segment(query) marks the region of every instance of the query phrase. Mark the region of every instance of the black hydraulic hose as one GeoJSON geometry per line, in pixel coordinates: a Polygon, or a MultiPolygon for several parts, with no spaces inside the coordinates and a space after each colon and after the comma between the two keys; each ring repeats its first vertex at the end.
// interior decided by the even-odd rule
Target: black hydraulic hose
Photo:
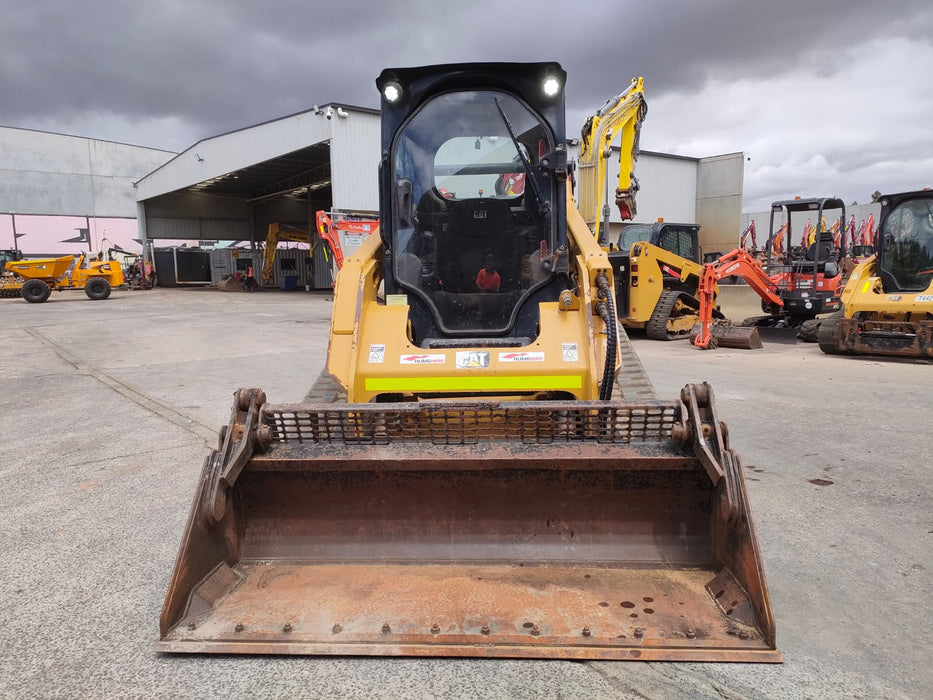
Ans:
{"type": "Polygon", "coordinates": [[[605,275],[600,274],[596,280],[598,287],[598,295],[602,301],[597,304],[596,310],[606,325],[607,333],[607,344],[604,370],[598,399],[607,401],[611,399],[613,390],[615,365],[618,349],[617,345],[618,335],[617,321],[612,291],[605,275]]]}

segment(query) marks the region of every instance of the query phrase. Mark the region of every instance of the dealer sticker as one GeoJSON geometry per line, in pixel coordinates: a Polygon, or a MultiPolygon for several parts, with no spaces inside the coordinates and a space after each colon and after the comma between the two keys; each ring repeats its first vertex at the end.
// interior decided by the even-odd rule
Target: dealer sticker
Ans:
{"type": "Polygon", "coordinates": [[[456,365],[457,369],[485,368],[489,366],[490,362],[490,353],[487,351],[465,351],[456,353],[456,365]]]}
{"type": "Polygon", "coordinates": [[[566,362],[575,362],[579,361],[579,357],[577,345],[576,343],[562,343],[562,359],[566,362]]]}
{"type": "Polygon", "coordinates": [[[371,344],[369,350],[368,360],[370,364],[380,364],[384,363],[385,351],[385,344],[371,344]]]}
{"type": "Polygon", "coordinates": [[[541,362],[545,361],[545,356],[544,352],[503,352],[498,355],[499,362],[511,363],[518,362],[541,362]]]}
{"type": "Polygon", "coordinates": [[[400,355],[400,364],[405,365],[428,365],[445,364],[445,354],[413,354],[411,355],[400,355]]]}

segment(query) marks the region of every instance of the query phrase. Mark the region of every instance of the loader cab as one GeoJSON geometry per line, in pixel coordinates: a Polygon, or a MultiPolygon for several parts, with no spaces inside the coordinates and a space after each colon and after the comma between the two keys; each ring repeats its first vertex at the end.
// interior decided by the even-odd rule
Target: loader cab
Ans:
{"type": "Polygon", "coordinates": [[[885,292],[917,292],[924,291],[933,286],[933,191],[921,191],[882,197],[882,217],[880,228],[879,274],[885,292]]]}
{"type": "Polygon", "coordinates": [[[420,347],[501,346],[526,345],[537,336],[538,301],[555,299],[559,293],[554,253],[565,243],[565,178],[563,70],[555,63],[488,66],[488,71],[471,66],[469,80],[459,65],[385,70],[377,81],[382,96],[383,156],[379,171],[386,298],[403,298],[408,305],[411,340],[420,347]]]}
{"type": "Polygon", "coordinates": [[[672,223],[659,221],[652,224],[633,224],[625,225],[619,235],[616,246],[619,250],[627,254],[635,243],[644,241],[675,254],[680,257],[695,262],[700,263],[699,233],[700,226],[695,224],[672,223]]]}

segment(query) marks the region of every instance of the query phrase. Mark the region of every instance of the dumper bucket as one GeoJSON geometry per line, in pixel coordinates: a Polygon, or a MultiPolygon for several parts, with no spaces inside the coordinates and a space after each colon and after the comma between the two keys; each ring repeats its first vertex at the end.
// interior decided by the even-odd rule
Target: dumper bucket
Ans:
{"type": "Polygon", "coordinates": [[[774,625],[739,457],[727,447],[726,428],[716,419],[709,385],[688,385],[676,402],[513,402],[268,405],[261,390],[239,390],[219,448],[207,458],[164,606],[157,650],[162,652],[544,658],[779,662],[774,625]]]}
{"type": "Polygon", "coordinates": [[[60,279],[75,262],[75,258],[70,255],[61,257],[25,260],[7,263],[6,269],[26,279],[38,279],[52,281],[60,279]]]}

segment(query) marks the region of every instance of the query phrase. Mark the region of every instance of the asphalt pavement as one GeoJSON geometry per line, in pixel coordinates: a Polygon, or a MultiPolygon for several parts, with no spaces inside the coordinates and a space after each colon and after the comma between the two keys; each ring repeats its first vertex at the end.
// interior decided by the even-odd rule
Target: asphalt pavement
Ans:
{"type": "Polygon", "coordinates": [[[930,631],[933,614],[933,448],[928,407],[933,383],[931,362],[824,356],[814,344],[768,345],[760,350],[697,351],[685,342],[654,342],[633,334],[633,344],[660,397],[672,399],[687,382],[710,381],[734,448],[742,455],[782,652],[783,665],[389,658],[183,656],[157,654],[158,619],[202,463],[228,416],[236,388],[260,386],[274,403],[301,401],[325,365],[331,303],[329,294],[300,292],[224,293],[210,288],[114,292],[110,299],[93,303],[79,292],[56,292],[45,305],[0,299],[0,447],[0,698],[168,697],[451,698],[933,698],[930,631]]]}

